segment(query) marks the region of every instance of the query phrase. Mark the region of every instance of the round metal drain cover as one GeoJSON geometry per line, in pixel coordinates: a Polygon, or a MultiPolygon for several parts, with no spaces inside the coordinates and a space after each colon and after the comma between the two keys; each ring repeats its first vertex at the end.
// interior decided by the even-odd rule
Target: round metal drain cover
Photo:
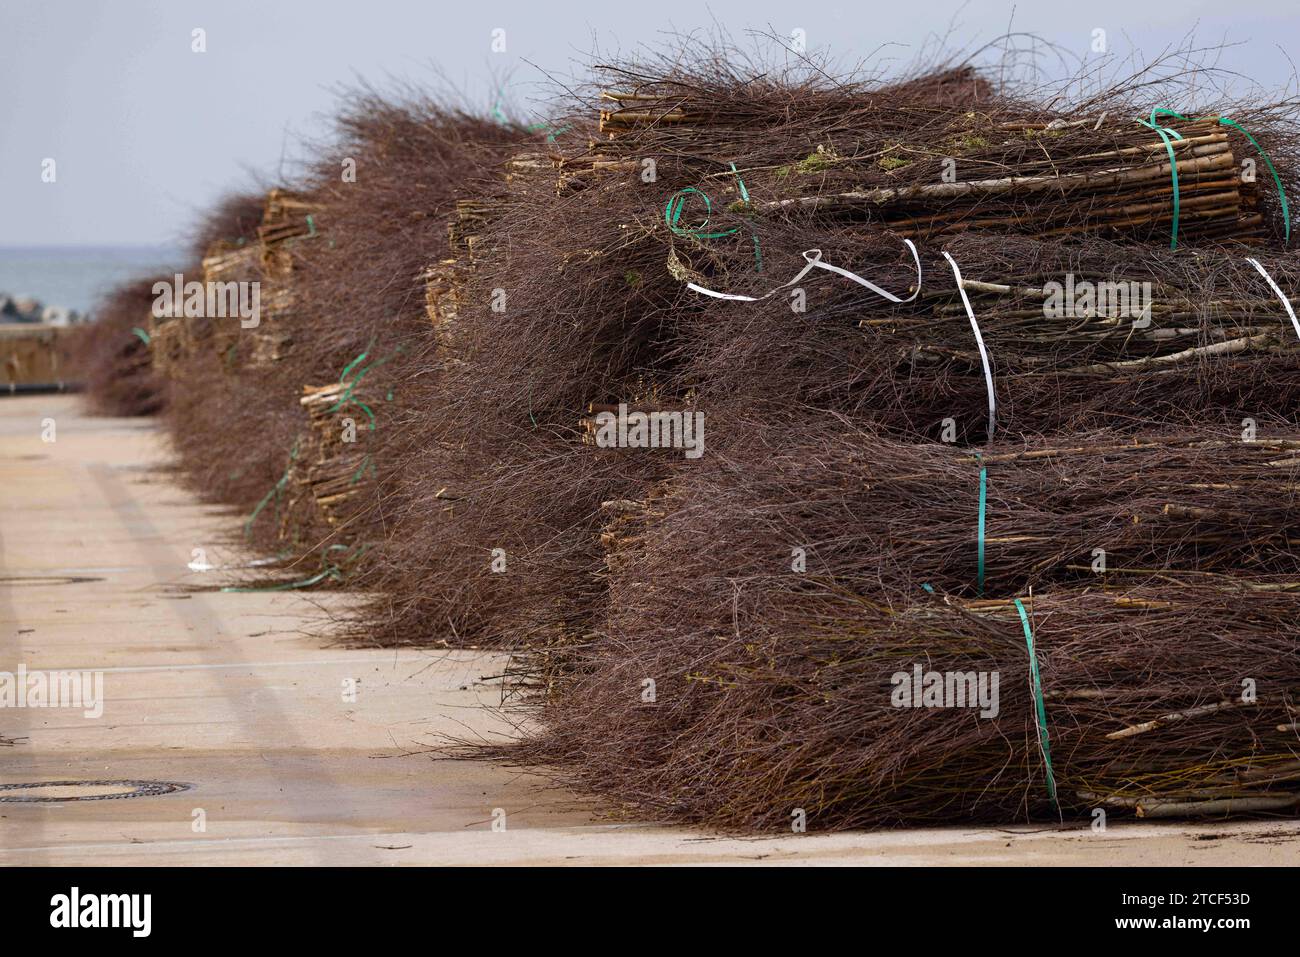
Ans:
{"type": "Polygon", "coordinates": [[[171,782],[126,780],[87,780],[83,781],[58,781],[0,784],[0,802],[45,803],[65,803],[73,801],[111,800],[163,795],[189,789],[191,785],[171,782]]]}
{"type": "Polygon", "coordinates": [[[102,577],[96,577],[69,575],[28,575],[26,576],[0,576],[0,583],[10,586],[66,585],[102,581],[102,577]]]}

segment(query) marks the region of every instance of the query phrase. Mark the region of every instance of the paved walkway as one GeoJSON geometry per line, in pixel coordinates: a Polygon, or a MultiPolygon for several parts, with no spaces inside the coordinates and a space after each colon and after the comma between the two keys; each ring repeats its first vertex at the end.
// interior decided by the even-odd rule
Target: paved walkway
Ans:
{"type": "MultiPolygon", "coordinates": [[[[601,823],[591,806],[530,776],[478,762],[435,761],[426,753],[437,734],[503,735],[509,728],[488,706],[499,700],[502,656],[475,652],[372,651],[325,647],[304,633],[342,596],[294,593],[233,594],[191,588],[227,581],[221,571],[194,572],[188,566],[199,548],[215,566],[250,560],[229,546],[238,518],[200,504],[168,480],[164,439],[151,421],[85,418],[75,396],[0,398],[0,671],[87,670],[103,674],[104,707],[98,719],[75,709],[0,707],[0,765],[0,785],[60,781],[150,781],[187,785],[185,790],[125,799],[0,804],[0,864],[329,864],[746,862],[932,864],[1296,863],[1300,856],[1300,822],[1197,826],[1113,826],[1104,837],[1087,831],[957,829],[740,839],[669,828],[601,823]],[[505,812],[506,830],[492,830],[494,808],[505,812]],[[46,419],[54,419],[56,441],[41,440],[46,419]],[[355,701],[343,692],[355,680],[355,701]]],[[[0,790],[0,797],[39,793],[61,796],[119,794],[116,784],[49,791],[0,790]]]]}

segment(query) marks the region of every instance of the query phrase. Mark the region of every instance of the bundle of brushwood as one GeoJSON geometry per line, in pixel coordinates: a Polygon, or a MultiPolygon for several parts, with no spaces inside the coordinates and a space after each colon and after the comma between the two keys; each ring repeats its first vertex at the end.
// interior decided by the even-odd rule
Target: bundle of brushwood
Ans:
{"type": "MultiPolygon", "coordinates": [[[[257,326],[221,319],[229,339],[212,343],[212,322],[187,319],[187,327],[205,335],[203,346],[171,372],[178,396],[168,422],[187,480],[204,496],[240,510],[246,544],[286,557],[296,581],[363,588],[360,546],[340,565],[341,545],[374,542],[385,523],[384,507],[399,478],[406,440],[392,413],[405,401],[401,349],[414,349],[428,332],[421,268],[450,255],[446,224],[458,200],[498,193],[502,165],[528,137],[522,131],[413,93],[389,97],[361,89],[349,95],[335,122],[335,136],[296,180],[259,196],[228,202],[204,225],[195,244],[208,256],[208,280],[260,282],[262,312],[257,326]],[[364,383],[350,392],[377,416],[375,423],[353,402],[325,415],[339,400],[302,404],[304,387],[343,396],[355,383],[339,373],[365,354],[353,371],[367,370],[364,383]],[[354,159],[361,173],[354,180],[339,177],[338,155],[354,159]],[[341,442],[347,417],[356,421],[356,444],[341,442]],[[317,577],[318,559],[347,573],[317,577]]],[[[278,587],[284,583],[283,567],[262,568],[278,587]]]]}
{"type": "MultiPolygon", "coordinates": [[[[210,258],[213,278],[218,279],[231,271],[248,274],[246,254],[243,260],[234,253],[254,242],[258,225],[261,221],[265,200],[260,193],[240,193],[226,196],[198,223],[190,247],[190,262],[195,267],[190,275],[182,274],[184,278],[206,278],[206,271],[202,267],[203,260],[210,258]]],[[[151,308],[148,329],[155,372],[165,381],[180,375],[180,368],[189,358],[196,344],[204,339],[211,329],[205,318],[185,316],[185,300],[173,297],[169,308],[167,302],[159,302],[156,309],[151,308]]],[[[158,279],[174,287],[174,274],[158,279]]]]}
{"type": "Polygon", "coordinates": [[[322,206],[308,197],[295,194],[282,189],[272,189],[267,196],[261,224],[258,229],[262,267],[267,276],[282,276],[292,270],[293,261],[289,253],[292,241],[302,237],[314,237],[317,233],[314,216],[320,214],[322,206]]]}
{"type": "Polygon", "coordinates": [[[680,469],[656,491],[655,503],[685,529],[676,541],[682,555],[734,578],[788,569],[791,550],[803,549],[809,575],[871,584],[876,591],[905,594],[923,586],[966,597],[1003,597],[1062,583],[1101,584],[1116,575],[1215,573],[1262,576],[1300,575],[1300,520],[1292,500],[1300,474],[1300,432],[1277,430],[1262,422],[1247,435],[1203,429],[1118,436],[1110,432],[988,444],[974,450],[937,443],[904,443],[874,431],[811,418],[775,423],[711,416],[708,453],[701,461],[680,469]],[[762,554],[736,553],[738,542],[764,543],[762,554]]]}
{"type": "Polygon", "coordinates": [[[196,310],[199,314],[186,316],[183,323],[185,352],[219,358],[224,369],[230,373],[242,364],[237,354],[240,345],[247,337],[241,337],[241,323],[238,315],[219,316],[209,313],[207,303],[209,299],[216,303],[220,290],[228,288],[238,290],[240,284],[260,283],[262,279],[260,243],[255,242],[234,246],[220,241],[202,260],[201,279],[203,286],[203,306],[196,310]]]}
{"type": "Polygon", "coordinates": [[[1222,105],[1189,119],[1138,98],[1143,89],[1117,89],[1070,111],[984,90],[974,106],[936,105],[934,84],[902,84],[886,90],[764,76],[741,79],[718,63],[693,73],[673,64],[654,63],[605,68],[611,87],[599,91],[601,140],[567,163],[617,175],[629,162],[652,158],[659,170],[694,171],[694,187],[743,204],[749,216],[870,223],[918,238],[982,231],[1068,237],[1092,233],[1141,238],[1172,234],[1190,240],[1265,241],[1284,233],[1281,212],[1268,192],[1274,180],[1253,170],[1279,170],[1278,184],[1294,185],[1294,145],[1286,132],[1297,107],[1291,100],[1262,107],[1222,105]]]}
{"type": "MultiPolygon", "coordinates": [[[[1262,252],[1253,257],[1267,277],[1238,249],[1169,251],[1094,240],[1072,244],[1021,237],[966,236],[955,239],[942,250],[962,265],[962,289],[939,250],[921,250],[921,293],[908,302],[893,303],[840,275],[815,270],[793,287],[758,301],[721,301],[697,292],[694,308],[683,309],[678,329],[683,358],[670,391],[696,390],[707,399],[727,399],[762,381],[754,400],[766,404],[786,402],[872,415],[882,427],[901,435],[971,442],[987,439],[990,377],[996,400],[996,434],[1143,428],[1154,422],[1240,423],[1244,417],[1284,415],[1300,426],[1300,336],[1287,310],[1300,302],[1293,293],[1283,301],[1271,288],[1270,279],[1286,291],[1300,288],[1300,269],[1294,256],[1262,252]],[[970,315],[978,325],[989,363],[987,377],[970,315]]],[[[839,264],[900,298],[912,296],[919,275],[910,253],[891,236],[861,231],[813,235],[826,262],[839,264]]],[[[760,296],[807,265],[784,233],[764,232],[768,269],[782,278],[766,280],[753,274],[752,251],[736,250],[718,258],[715,276],[696,280],[731,294],[760,296]]]]}
{"type": "Polygon", "coordinates": [[[334,634],[365,644],[511,647],[529,718],[517,746],[486,749],[655,815],[732,827],[784,827],[799,808],[815,828],[1045,817],[1101,806],[1145,815],[1246,813],[1300,805],[1297,524],[1293,504],[1300,466],[1300,265],[1290,251],[1286,192],[1298,183],[1297,102],[1186,104],[1191,85],[1161,68],[1090,96],[1020,92],[966,67],[889,82],[832,77],[814,63],[773,69],[693,47],[606,68],[531,126],[472,116],[418,96],[354,95],[308,173],[256,202],[230,202],[203,229],[204,279],[264,283],[261,329],[185,320],[185,343],[154,363],[169,382],[169,423],[189,482],[244,512],[247,542],[289,557],[295,588],[340,584],[370,593],[334,634]],[[614,413],[703,413],[704,453],[611,446],[601,426],[614,413]],[[937,672],[942,693],[969,677],[979,708],[928,705],[937,672]],[[338,155],[356,159],[356,180],[339,178],[338,155]]]}
{"type": "MultiPolygon", "coordinates": [[[[295,327],[301,325],[294,315],[297,298],[295,290],[294,255],[296,244],[302,239],[316,239],[320,234],[314,218],[322,212],[322,206],[308,197],[273,188],[266,194],[257,240],[252,246],[256,251],[259,313],[255,322],[218,322],[217,351],[222,354],[234,343],[241,347],[238,364],[250,367],[263,367],[285,360],[293,346],[295,327]]],[[[227,369],[236,363],[225,362],[227,369]]]]}
{"type": "MultiPolygon", "coordinates": [[[[455,255],[432,264],[420,273],[419,279],[424,283],[426,314],[433,327],[435,341],[450,352],[454,339],[451,328],[464,297],[465,286],[470,272],[490,254],[483,247],[483,235],[487,227],[503,210],[507,197],[500,195],[487,198],[457,200],[454,214],[447,224],[448,248],[455,255]]],[[[543,168],[539,165],[514,157],[506,166],[515,172],[504,179],[517,192],[527,180],[520,178],[519,173],[543,168]]]]}
{"type": "Polygon", "coordinates": [[[1223,815],[1292,809],[1300,802],[1300,749],[1296,734],[1300,688],[1300,598],[1293,579],[1244,587],[1233,579],[1159,582],[1115,590],[1067,589],[1020,599],[974,601],[926,596],[886,601],[856,592],[852,582],[807,579],[791,573],[736,579],[702,561],[686,563],[670,535],[683,529],[670,517],[650,525],[626,562],[631,571],[616,591],[610,629],[590,645],[540,708],[544,729],[518,746],[487,749],[495,757],[547,768],[568,786],[598,791],[635,812],[726,827],[781,829],[802,812],[812,829],[1074,817],[1098,806],[1143,816],[1223,815]]]}
{"type": "Polygon", "coordinates": [[[377,404],[382,400],[368,389],[358,391],[351,379],[318,387],[304,386],[300,403],[309,416],[309,429],[300,452],[299,480],[312,497],[325,521],[333,528],[345,527],[357,514],[357,504],[370,492],[375,470],[374,455],[367,445],[375,431],[377,420],[369,402],[377,404]]]}
{"type": "MultiPolygon", "coordinates": [[[[173,370],[185,355],[186,341],[184,326],[185,320],[183,304],[173,303],[168,308],[166,303],[151,304],[147,317],[147,323],[151,360],[155,374],[161,379],[166,380],[172,375],[173,370]]],[[[164,281],[171,283],[170,279],[164,281]]]]}
{"type": "MultiPolygon", "coordinates": [[[[490,208],[460,203],[450,227],[457,255],[424,270],[430,335],[404,367],[412,373],[397,386],[406,403],[396,427],[406,448],[397,489],[384,503],[390,520],[373,556],[376,572],[363,580],[378,592],[350,638],[403,644],[424,642],[432,632],[450,643],[510,645],[580,641],[603,600],[604,585],[594,574],[600,566],[599,503],[625,494],[641,476],[665,472],[665,457],[624,456],[584,445],[580,417],[585,410],[635,397],[640,383],[653,379],[655,358],[664,355],[677,304],[689,298],[662,268],[662,254],[643,235],[630,242],[617,230],[626,196],[556,195],[554,165],[514,155],[504,165],[507,181],[490,192],[501,199],[490,208]]],[[[556,150],[572,150],[595,133],[577,117],[566,131],[553,133],[556,150]]]]}
{"type": "Polygon", "coordinates": [[[466,256],[473,262],[476,258],[477,248],[481,242],[479,238],[493,218],[500,214],[502,206],[505,201],[504,197],[458,200],[456,204],[455,216],[448,223],[448,242],[451,249],[466,256]]]}
{"type": "Polygon", "coordinates": [[[113,288],[95,309],[95,321],[73,330],[69,353],[72,374],[83,383],[93,408],[100,414],[122,416],[152,415],[166,405],[169,383],[159,375],[156,360],[156,345],[149,332],[152,327],[153,279],[141,279],[124,283],[113,288]]]}
{"type": "Polygon", "coordinates": [[[1099,807],[1145,816],[1222,815],[1294,808],[1300,801],[1299,577],[1295,565],[1292,499],[1300,453],[1296,437],[1246,442],[1240,436],[1164,435],[1106,445],[1106,437],[1072,437],[1077,446],[997,443],[978,452],[901,443],[831,421],[724,421],[707,457],[630,499],[605,502],[605,545],[610,592],[608,611],[584,645],[537,648],[523,658],[541,727],[519,746],[487,749],[490,755],[548,769],[567,785],[596,790],[635,811],[730,827],[783,828],[800,808],[816,829],[1044,818],[1099,807]]]}
{"type": "Polygon", "coordinates": [[[457,258],[447,258],[427,267],[419,276],[424,285],[426,314],[431,325],[435,339],[445,347],[451,344],[451,328],[463,300],[464,288],[470,267],[457,258]]]}
{"type": "MultiPolygon", "coordinates": [[[[1253,353],[1288,354],[1300,351],[1300,337],[1288,319],[1285,307],[1244,259],[1230,254],[1206,254],[1174,263],[1167,256],[1145,257],[1143,251],[1109,249],[1109,253],[1125,256],[1125,266],[1092,272],[1081,262],[1076,268],[1053,275],[1020,273],[1001,282],[964,278],[962,286],[1001,369],[1013,375],[1062,374],[1132,375],[1196,363],[1197,359],[1253,353]]],[[[863,319],[859,326],[889,336],[910,335],[918,355],[978,359],[966,335],[961,342],[950,331],[961,328],[966,314],[958,293],[941,290],[927,295],[928,315],[913,319],[863,319]]],[[[1264,256],[1278,281],[1300,278],[1295,257],[1264,256]]]]}
{"type": "Polygon", "coordinates": [[[260,293],[260,311],[257,323],[250,331],[247,337],[251,345],[246,362],[249,366],[264,367],[282,361],[289,355],[294,343],[295,316],[296,299],[292,284],[283,279],[265,282],[260,293]]]}

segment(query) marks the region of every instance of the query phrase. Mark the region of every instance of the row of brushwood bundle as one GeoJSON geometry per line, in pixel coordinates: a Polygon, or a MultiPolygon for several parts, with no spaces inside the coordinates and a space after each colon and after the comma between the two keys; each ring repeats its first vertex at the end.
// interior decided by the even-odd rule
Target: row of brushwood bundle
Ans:
{"type": "Polygon", "coordinates": [[[1075,98],[999,87],[968,65],[886,82],[834,77],[807,64],[765,69],[692,47],[599,69],[538,124],[483,120],[420,97],[355,96],[303,176],[268,195],[230,199],[205,224],[193,250],[202,280],[260,282],[262,318],[254,329],[223,318],[147,317],[139,286],[120,291],[88,354],[92,394],[111,410],[165,413],[187,480],[237,511],[246,541],[269,555],[233,588],[347,589],[363,599],[328,628],[334,638],[373,645],[500,646],[514,651],[506,705],[520,714],[521,741],[460,750],[541,770],[630,814],[740,828],[841,827],[1088,817],[1091,809],[1164,817],[1292,811],[1300,804],[1300,420],[1300,264],[1291,250],[1288,199],[1297,181],[1296,102],[1188,104],[1189,81],[1149,74],[1075,98]],[[623,409],[665,422],[702,415],[701,449],[609,447],[601,426],[623,409]]]}

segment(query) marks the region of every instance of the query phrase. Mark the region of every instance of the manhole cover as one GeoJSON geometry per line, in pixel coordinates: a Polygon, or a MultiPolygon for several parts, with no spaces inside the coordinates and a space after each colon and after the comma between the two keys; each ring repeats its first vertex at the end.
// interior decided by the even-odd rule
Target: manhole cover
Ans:
{"type": "Polygon", "coordinates": [[[12,586],[61,585],[103,581],[103,578],[96,577],[61,575],[49,575],[47,576],[0,576],[0,583],[12,586]]]}
{"type": "Polygon", "coordinates": [[[122,799],[162,795],[190,789],[190,785],[170,782],[125,780],[89,780],[85,781],[59,781],[0,784],[0,802],[47,803],[63,803],[75,801],[122,799]]]}

